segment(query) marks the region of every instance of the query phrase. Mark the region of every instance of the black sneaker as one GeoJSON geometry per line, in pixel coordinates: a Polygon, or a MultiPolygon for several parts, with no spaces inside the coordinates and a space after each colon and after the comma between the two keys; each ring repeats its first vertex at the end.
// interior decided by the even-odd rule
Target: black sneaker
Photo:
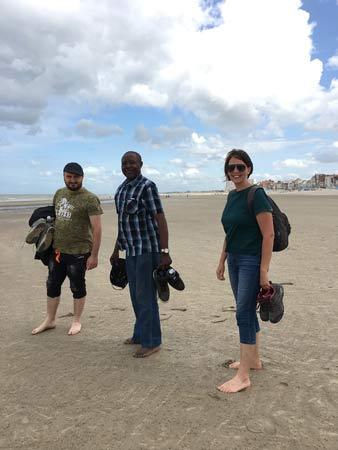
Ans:
{"type": "Polygon", "coordinates": [[[159,298],[163,301],[166,302],[169,300],[170,294],[168,283],[168,281],[167,270],[159,269],[155,269],[153,272],[153,278],[155,283],[159,298]]]}
{"type": "Polygon", "coordinates": [[[114,289],[124,289],[128,283],[128,278],[126,268],[126,263],[125,259],[121,258],[118,258],[112,262],[112,267],[109,275],[110,281],[114,289]]]}
{"type": "Polygon", "coordinates": [[[271,298],[274,292],[274,290],[272,286],[271,285],[269,289],[265,289],[261,288],[258,294],[257,299],[258,309],[259,307],[259,313],[261,320],[266,322],[269,321],[269,315],[271,300],[271,298]]]}
{"type": "Polygon", "coordinates": [[[167,270],[167,280],[170,285],[171,286],[177,290],[181,291],[185,289],[185,285],[179,274],[174,268],[170,267],[167,270]]]}
{"type": "Polygon", "coordinates": [[[278,323],[282,318],[284,314],[284,306],[283,301],[284,293],[284,289],[282,285],[275,283],[271,283],[272,286],[274,290],[273,296],[272,294],[271,299],[269,306],[269,319],[271,323],[278,323]]]}
{"type": "Polygon", "coordinates": [[[267,302],[265,303],[260,304],[259,310],[259,314],[262,321],[269,321],[269,305],[267,302]]]}

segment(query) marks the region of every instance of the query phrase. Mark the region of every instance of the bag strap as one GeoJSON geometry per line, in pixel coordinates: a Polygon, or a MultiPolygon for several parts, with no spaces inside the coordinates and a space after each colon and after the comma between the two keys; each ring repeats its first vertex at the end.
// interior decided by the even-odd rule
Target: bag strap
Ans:
{"type": "Polygon", "coordinates": [[[253,213],[253,206],[254,196],[256,192],[258,189],[262,189],[265,190],[262,187],[256,184],[254,185],[252,185],[248,193],[247,200],[248,208],[250,213],[253,213]]]}

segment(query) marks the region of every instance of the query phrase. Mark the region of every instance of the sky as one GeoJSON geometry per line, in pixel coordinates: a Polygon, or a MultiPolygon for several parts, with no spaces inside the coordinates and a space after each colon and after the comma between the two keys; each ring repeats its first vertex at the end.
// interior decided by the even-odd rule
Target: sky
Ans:
{"type": "Polygon", "coordinates": [[[112,194],[123,180],[120,168],[121,155],[133,149],[141,154],[144,162],[143,174],[154,181],[161,192],[224,189],[223,163],[226,153],[233,148],[242,148],[251,155],[254,166],[254,179],[288,180],[297,178],[308,179],[315,173],[338,173],[338,0],[48,0],[0,0],[0,194],[50,194],[63,185],[62,172],[64,165],[72,160],[81,163],[85,172],[85,187],[98,194],[112,194]]]}

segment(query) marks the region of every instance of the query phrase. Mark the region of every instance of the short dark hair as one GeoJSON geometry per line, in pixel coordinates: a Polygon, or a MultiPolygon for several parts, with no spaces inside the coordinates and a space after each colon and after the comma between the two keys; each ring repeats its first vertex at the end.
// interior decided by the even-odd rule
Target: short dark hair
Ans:
{"type": "Polygon", "coordinates": [[[228,175],[227,171],[227,167],[231,158],[236,158],[244,162],[245,165],[250,168],[250,171],[248,177],[253,173],[253,165],[252,161],[250,157],[244,150],[238,149],[231,149],[226,156],[224,166],[224,172],[227,179],[230,180],[230,178],[228,175]]]}
{"type": "Polygon", "coordinates": [[[81,176],[84,176],[84,173],[82,168],[79,163],[73,162],[71,162],[66,164],[63,170],[63,172],[65,172],[81,176]]]}
{"type": "Polygon", "coordinates": [[[128,152],[124,153],[121,159],[121,162],[125,156],[129,154],[133,154],[138,158],[140,163],[142,163],[142,158],[140,154],[138,152],[134,151],[130,150],[132,151],[126,151],[128,152]]]}

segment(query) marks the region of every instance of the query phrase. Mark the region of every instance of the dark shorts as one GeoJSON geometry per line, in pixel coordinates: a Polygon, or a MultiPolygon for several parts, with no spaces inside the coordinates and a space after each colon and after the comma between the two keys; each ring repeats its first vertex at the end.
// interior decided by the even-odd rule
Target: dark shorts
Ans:
{"type": "Polygon", "coordinates": [[[70,288],[73,294],[73,299],[79,299],[86,296],[86,285],[85,281],[86,263],[90,254],[76,255],[61,253],[57,255],[54,251],[50,258],[48,266],[48,276],[46,284],[47,288],[47,297],[54,298],[61,296],[61,287],[67,275],[70,282],[70,288]]]}

